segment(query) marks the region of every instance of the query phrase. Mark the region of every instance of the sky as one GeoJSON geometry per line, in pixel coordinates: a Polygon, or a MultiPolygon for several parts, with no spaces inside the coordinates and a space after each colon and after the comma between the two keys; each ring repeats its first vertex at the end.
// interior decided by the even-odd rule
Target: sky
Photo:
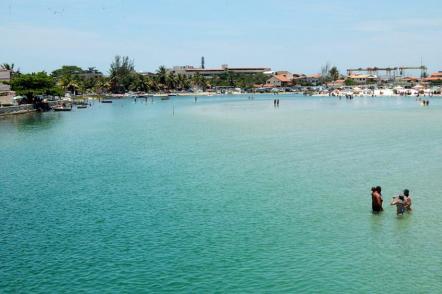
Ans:
{"type": "Polygon", "coordinates": [[[442,1],[438,0],[372,0],[368,1],[350,0],[216,0],[23,0],[0,0],[0,63],[14,63],[24,72],[45,70],[49,72],[64,65],[77,65],[84,68],[95,67],[106,73],[115,55],[128,56],[133,59],[137,71],[154,71],[160,66],[188,65],[199,66],[202,55],[205,59],[207,67],[219,67],[222,63],[231,66],[261,66],[270,67],[274,70],[288,70],[295,73],[317,73],[325,63],[336,65],[343,74],[347,68],[374,66],[419,66],[422,62],[432,71],[442,70],[442,1]]]}

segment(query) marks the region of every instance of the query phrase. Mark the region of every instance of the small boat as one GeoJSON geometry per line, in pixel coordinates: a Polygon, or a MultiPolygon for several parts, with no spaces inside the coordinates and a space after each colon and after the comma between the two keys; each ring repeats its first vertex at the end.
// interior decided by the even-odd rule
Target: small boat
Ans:
{"type": "Polygon", "coordinates": [[[168,96],[161,96],[161,100],[168,100],[171,98],[168,96]]]}
{"type": "Polygon", "coordinates": [[[72,110],[72,106],[60,105],[55,105],[57,106],[53,106],[52,109],[55,111],[70,111],[72,110]]]}
{"type": "Polygon", "coordinates": [[[112,103],[112,100],[102,100],[101,103],[112,103]]]}
{"type": "Polygon", "coordinates": [[[82,109],[87,108],[87,105],[83,104],[79,104],[81,105],[77,105],[77,109],[82,109]]]}

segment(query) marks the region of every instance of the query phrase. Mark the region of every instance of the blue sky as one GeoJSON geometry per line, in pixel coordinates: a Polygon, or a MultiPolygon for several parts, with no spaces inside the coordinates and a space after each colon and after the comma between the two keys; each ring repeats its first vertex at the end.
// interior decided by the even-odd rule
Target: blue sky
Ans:
{"type": "Polygon", "coordinates": [[[160,65],[198,65],[202,55],[206,60],[206,67],[217,67],[224,63],[233,66],[268,66],[275,70],[310,73],[320,72],[320,66],[328,62],[335,65],[343,72],[347,67],[410,65],[420,65],[421,58],[431,71],[442,70],[442,0],[359,1],[329,0],[253,0],[175,0],[124,0],[0,0],[0,62],[16,63],[24,72],[42,70],[51,71],[65,64],[75,64],[83,67],[94,66],[106,73],[115,54],[127,55],[135,60],[136,69],[140,71],[153,71],[160,65]]]}

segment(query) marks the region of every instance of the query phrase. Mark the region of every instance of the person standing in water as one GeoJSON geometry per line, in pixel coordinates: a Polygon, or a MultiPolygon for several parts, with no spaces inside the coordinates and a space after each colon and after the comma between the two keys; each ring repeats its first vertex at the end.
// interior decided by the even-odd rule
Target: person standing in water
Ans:
{"type": "Polygon", "coordinates": [[[409,212],[413,209],[411,209],[412,201],[411,196],[409,194],[409,190],[407,189],[406,188],[403,192],[404,198],[404,202],[405,210],[409,212]]]}
{"type": "Polygon", "coordinates": [[[405,200],[403,195],[401,195],[397,197],[393,197],[392,201],[391,201],[390,205],[396,205],[397,209],[397,215],[403,215],[405,211],[405,200]]]}
{"type": "Polygon", "coordinates": [[[371,191],[372,203],[372,210],[374,213],[378,213],[383,211],[382,203],[383,201],[381,193],[381,187],[379,186],[375,187],[372,187],[371,191]]]}

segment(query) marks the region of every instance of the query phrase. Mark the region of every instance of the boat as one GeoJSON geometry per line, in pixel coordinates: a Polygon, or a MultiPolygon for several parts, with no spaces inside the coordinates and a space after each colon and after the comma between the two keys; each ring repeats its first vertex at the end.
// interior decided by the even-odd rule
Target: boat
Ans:
{"type": "Polygon", "coordinates": [[[168,96],[161,96],[161,100],[168,100],[171,98],[168,96]]]}
{"type": "Polygon", "coordinates": [[[53,106],[52,109],[55,111],[71,111],[72,109],[72,105],[68,106],[69,105],[55,105],[57,106],[53,106]]]}
{"type": "Polygon", "coordinates": [[[101,103],[112,103],[112,100],[102,100],[101,103]]]}
{"type": "Polygon", "coordinates": [[[77,109],[82,109],[87,108],[87,105],[83,104],[79,104],[78,106],[77,104],[77,109]]]}

